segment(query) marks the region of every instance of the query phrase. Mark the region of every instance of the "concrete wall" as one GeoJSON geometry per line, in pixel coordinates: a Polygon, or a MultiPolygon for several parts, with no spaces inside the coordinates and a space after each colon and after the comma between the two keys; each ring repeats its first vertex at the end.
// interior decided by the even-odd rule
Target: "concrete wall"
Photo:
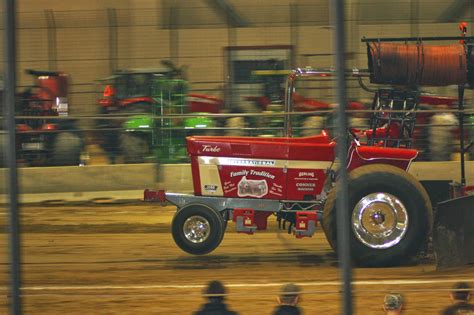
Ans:
{"type": "MultiPolygon", "coordinates": [[[[153,164],[135,164],[133,165],[115,165],[70,167],[19,168],[19,186],[21,194],[72,193],[109,191],[144,190],[145,188],[162,189],[178,192],[192,192],[192,181],[190,164],[162,165],[158,168],[153,164]]],[[[454,161],[450,162],[413,162],[409,172],[420,180],[447,180],[460,181],[460,173],[459,162],[454,161]]],[[[466,165],[467,181],[468,185],[474,185],[474,161],[467,161],[466,165]]],[[[6,180],[0,180],[0,194],[4,194],[6,190],[6,180]]],[[[6,169],[0,169],[0,178],[6,179],[7,174],[6,169]]]]}
{"type": "MultiPolygon", "coordinates": [[[[115,165],[72,167],[39,167],[19,168],[18,171],[19,190],[21,194],[44,193],[83,192],[98,191],[109,191],[132,190],[143,189],[147,187],[153,187],[157,179],[156,174],[156,168],[151,164],[137,164],[128,166],[115,165]]],[[[0,193],[6,193],[6,180],[0,181],[0,193]]],[[[0,178],[4,179],[7,175],[7,169],[0,169],[0,178]]]]}

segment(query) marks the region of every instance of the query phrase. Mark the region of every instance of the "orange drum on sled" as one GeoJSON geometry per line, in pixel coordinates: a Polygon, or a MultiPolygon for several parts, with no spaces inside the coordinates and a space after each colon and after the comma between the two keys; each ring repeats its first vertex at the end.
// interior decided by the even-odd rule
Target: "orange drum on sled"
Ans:
{"type": "Polygon", "coordinates": [[[435,86],[458,85],[467,83],[468,79],[468,70],[466,50],[464,45],[460,44],[456,44],[443,46],[425,45],[423,43],[411,44],[390,43],[382,42],[370,42],[367,47],[368,63],[371,83],[382,84],[407,85],[422,85],[435,86]]]}

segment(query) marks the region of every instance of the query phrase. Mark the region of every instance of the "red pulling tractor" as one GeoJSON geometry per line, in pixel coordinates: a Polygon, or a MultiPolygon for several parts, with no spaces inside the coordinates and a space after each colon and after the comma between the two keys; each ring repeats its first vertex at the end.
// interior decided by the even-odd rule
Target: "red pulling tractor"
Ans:
{"type": "MultiPolygon", "coordinates": [[[[209,253],[219,245],[223,238],[228,219],[234,221],[237,232],[250,234],[266,229],[268,216],[275,215],[280,227],[299,238],[313,236],[319,221],[332,248],[337,250],[336,231],[336,191],[338,187],[338,164],[335,160],[335,148],[337,139],[330,137],[326,131],[314,136],[291,138],[291,111],[296,78],[321,76],[321,71],[297,69],[290,74],[287,81],[285,103],[285,118],[286,136],[278,138],[203,136],[187,137],[187,149],[190,156],[194,191],[193,195],[146,190],[144,196],[146,201],[168,201],[178,208],[172,222],[172,235],[177,245],[186,252],[198,255],[209,253]]],[[[375,95],[370,129],[363,132],[367,140],[363,143],[354,132],[350,130],[349,159],[347,167],[349,173],[349,209],[352,227],[350,232],[351,254],[355,263],[367,266],[382,266],[399,264],[415,256],[426,242],[432,228],[433,216],[431,203],[427,193],[419,181],[407,172],[418,152],[411,148],[417,106],[419,102],[419,92],[413,88],[381,88],[375,95]]]]}

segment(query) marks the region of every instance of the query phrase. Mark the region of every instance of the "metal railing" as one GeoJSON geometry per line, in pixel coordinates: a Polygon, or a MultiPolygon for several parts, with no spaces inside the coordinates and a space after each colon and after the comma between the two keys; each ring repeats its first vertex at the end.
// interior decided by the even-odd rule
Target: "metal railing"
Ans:
{"type": "MultiPolygon", "coordinates": [[[[83,165],[101,163],[140,163],[144,162],[175,163],[188,162],[185,137],[193,135],[272,137],[281,137],[286,135],[284,121],[285,117],[292,121],[293,137],[317,135],[324,129],[333,137],[335,126],[333,109],[307,112],[223,113],[213,114],[155,115],[150,116],[154,125],[136,129],[127,129],[125,122],[132,118],[128,115],[118,114],[61,117],[55,116],[16,116],[16,121],[46,121],[53,125],[67,121],[74,122],[67,130],[55,129],[17,130],[18,146],[17,144],[19,166],[83,165]],[[140,158],[127,161],[123,155],[127,148],[126,143],[144,154],[140,158]],[[186,127],[182,121],[203,116],[211,125],[186,127]],[[56,145],[64,145],[75,152],[54,152],[56,145]],[[59,159],[52,154],[61,154],[66,160],[59,159]],[[108,121],[105,127],[100,126],[101,121],[108,121]],[[160,154],[160,150],[167,150],[160,154]]],[[[418,121],[414,129],[414,148],[421,152],[418,160],[435,161],[455,159],[459,151],[459,138],[456,114],[458,110],[421,110],[418,115],[425,115],[424,119],[418,121]]],[[[367,138],[362,131],[369,129],[371,110],[347,110],[350,127],[356,129],[362,143],[366,142],[367,138]]],[[[464,110],[466,132],[465,139],[467,143],[474,140],[474,118],[474,110],[464,110]]],[[[471,146],[470,159],[474,158],[474,151],[471,146]]],[[[0,137],[0,144],[4,141],[0,137]]],[[[6,133],[0,130],[0,134],[6,133]]]]}

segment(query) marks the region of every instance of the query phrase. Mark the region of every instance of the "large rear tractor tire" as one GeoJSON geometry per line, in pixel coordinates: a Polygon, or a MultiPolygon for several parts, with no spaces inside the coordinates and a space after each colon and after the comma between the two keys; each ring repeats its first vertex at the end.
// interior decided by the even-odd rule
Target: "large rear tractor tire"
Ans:
{"type": "Polygon", "coordinates": [[[203,204],[190,204],[178,210],[175,215],[172,222],[172,234],[176,244],[185,252],[196,255],[201,255],[209,253],[219,246],[223,238],[225,229],[225,222],[221,214],[217,211],[203,204]]]}
{"type": "Polygon", "coordinates": [[[139,133],[135,134],[133,133],[122,133],[120,136],[120,147],[122,154],[124,163],[144,163],[145,159],[150,153],[150,147],[147,138],[143,134],[139,133]]]}
{"type": "MultiPolygon", "coordinates": [[[[396,265],[407,261],[418,253],[420,247],[424,245],[431,230],[433,219],[431,203],[427,193],[420,183],[411,175],[400,169],[390,165],[375,164],[360,167],[352,171],[349,175],[348,189],[349,193],[348,204],[348,209],[350,217],[350,246],[352,261],[361,266],[385,266],[396,265]]],[[[330,191],[324,208],[323,221],[323,229],[332,248],[337,252],[336,193],[338,185],[330,191]]]]}
{"type": "Polygon", "coordinates": [[[83,148],[83,144],[82,140],[79,135],[71,132],[61,132],[55,137],[52,149],[52,154],[50,164],[54,166],[65,166],[80,165],[80,160],[81,152],[83,148]]]}

